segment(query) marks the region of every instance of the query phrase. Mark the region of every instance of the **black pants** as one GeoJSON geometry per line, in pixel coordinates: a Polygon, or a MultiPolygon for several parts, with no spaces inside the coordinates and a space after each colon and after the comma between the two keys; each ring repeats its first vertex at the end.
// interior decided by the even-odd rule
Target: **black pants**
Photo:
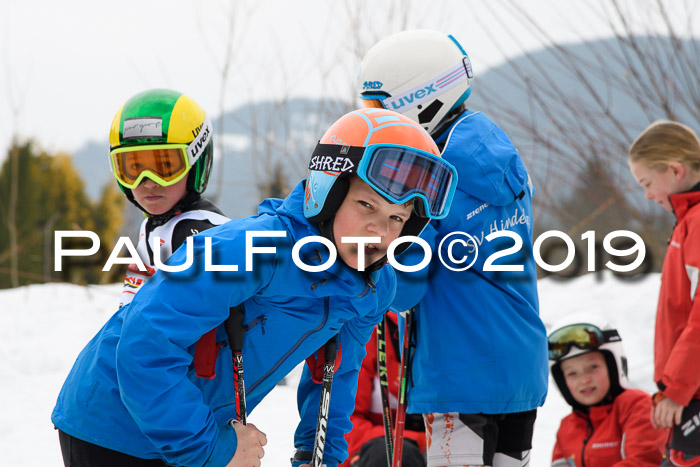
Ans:
{"type": "MultiPolygon", "coordinates": [[[[366,442],[361,449],[359,459],[351,465],[359,467],[387,467],[387,458],[385,441],[383,437],[379,437],[366,442]]],[[[426,466],[425,456],[421,452],[416,442],[408,438],[404,438],[404,443],[402,461],[402,467],[422,467],[426,466]]]]}
{"type": "Polygon", "coordinates": [[[163,467],[167,465],[164,461],[155,459],[142,459],[96,445],[79,439],[58,430],[60,444],[65,467],[163,467]]]}

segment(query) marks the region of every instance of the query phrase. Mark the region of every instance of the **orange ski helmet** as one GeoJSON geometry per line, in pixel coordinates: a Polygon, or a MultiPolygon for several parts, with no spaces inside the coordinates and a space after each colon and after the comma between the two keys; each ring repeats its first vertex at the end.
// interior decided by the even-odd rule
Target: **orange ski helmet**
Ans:
{"type": "Polygon", "coordinates": [[[323,223],[332,219],[346,196],[351,175],[358,176],[389,202],[400,205],[414,198],[414,210],[400,235],[418,235],[431,219],[444,218],[447,214],[456,188],[457,176],[455,168],[441,157],[438,148],[429,134],[410,118],[386,109],[366,108],[350,112],[339,119],[329,128],[317,145],[309,162],[304,201],[304,215],[312,222],[323,223]]]}

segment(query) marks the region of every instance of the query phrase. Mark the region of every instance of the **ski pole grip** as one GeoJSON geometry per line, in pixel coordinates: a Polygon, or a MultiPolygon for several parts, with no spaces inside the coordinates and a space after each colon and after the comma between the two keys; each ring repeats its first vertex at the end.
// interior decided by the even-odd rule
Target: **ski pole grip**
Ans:
{"type": "Polygon", "coordinates": [[[230,308],[229,318],[225,322],[225,327],[230,343],[232,350],[237,351],[241,351],[243,346],[243,337],[245,332],[245,328],[243,324],[244,312],[242,306],[238,305],[230,308]]]}
{"type": "Polygon", "coordinates": [[[331,363],[335,361],[337,354],[337,346],[336,344],[337,340],[336,335],[327,342],[324,348],[324,355],[326,363],[331,363]]]}

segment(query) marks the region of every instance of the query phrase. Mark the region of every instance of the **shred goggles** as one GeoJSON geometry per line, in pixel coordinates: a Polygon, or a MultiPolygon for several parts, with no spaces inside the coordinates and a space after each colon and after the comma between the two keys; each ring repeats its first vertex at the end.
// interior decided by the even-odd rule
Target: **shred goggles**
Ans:
{"type": "Polygon", "coordinates": [[[429,152],[401,145],[387,144],[374,144],[366,147],[344,146],[332,144],[318,144],[309,162],[309,170],[319,170],[335,175],[356,174],[376,191],[393,203],[402,204],[414,198],[423,200],[424,216],[433,219],[440,219],[447,216],[456,189],[457,177],[456,169],[447,161],[429,152]]]}
{"type": "Polygon", "coordinates": [[[621,339],[617,330],[603,330],[591,324],[582,323],[565,326],[552,333],[548,338],[549,360],[557,360],[567,355],[573,346],[583,350],[594,350],[606,343],[621,341],[621,339]]]}

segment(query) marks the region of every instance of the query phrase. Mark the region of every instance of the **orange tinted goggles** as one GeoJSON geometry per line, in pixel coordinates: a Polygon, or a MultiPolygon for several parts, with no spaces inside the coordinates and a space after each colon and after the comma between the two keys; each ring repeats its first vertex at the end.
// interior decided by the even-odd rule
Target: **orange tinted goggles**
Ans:
{"type": "Polygon", "coordinates": [[[167,145],[156,145],[120,148],[110,151],[111,164],[114,175],[125,188],[134,189],[147,177],[162,186],[172,185],[180,181],[187,173],[191,167],[186,152],[187,144],[176,145],[171,144],[167,145]]]}

